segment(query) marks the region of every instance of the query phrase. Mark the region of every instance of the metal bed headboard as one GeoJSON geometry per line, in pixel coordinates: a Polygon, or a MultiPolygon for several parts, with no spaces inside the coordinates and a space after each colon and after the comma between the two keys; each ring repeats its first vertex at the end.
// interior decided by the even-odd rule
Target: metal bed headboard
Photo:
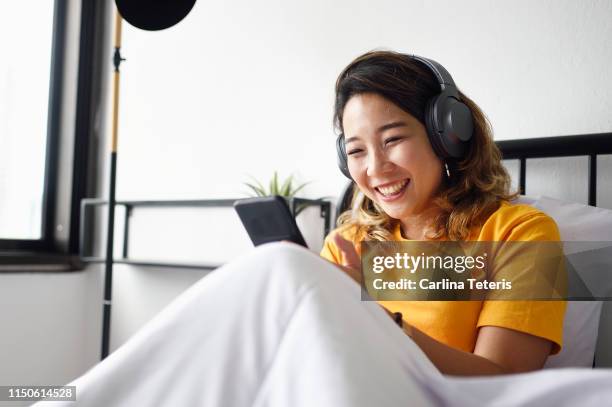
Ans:
{"type": "Polygon", "coordinates": [[[499,141],[495,142],[502,152],[504,160],[519,159],[519,186],[521,193],[525,193],[526,177],[526,160],[530,158],[549,158],[575,156],[588,156],[588,204],[593,206],[597,204],[596,188],[597,184],[597,155],[612,154],[612,133],[600,133],[596,134],[575,135],[499,141]]]}

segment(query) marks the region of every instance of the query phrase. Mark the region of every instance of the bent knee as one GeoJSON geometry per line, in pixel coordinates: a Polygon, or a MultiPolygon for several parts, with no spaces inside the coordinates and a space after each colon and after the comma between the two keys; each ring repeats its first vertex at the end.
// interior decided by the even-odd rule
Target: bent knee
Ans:
{"type": "Polygon", "coordinates": [[[299,245],[287,242],[276,242],[263,245],[255,249],[250,260],[257,263],[266,265],[265,270],[265,274],[276,274],[285,279],[295,279],[303,281],[323,278],[337,272],[332,264],[322,258],[317,254],[299,245]]]}
{"type": "Polygon", "coordinates": [[[293,243],[287,242],[275,242],[260,246],[257,250],[259,255],[268,260],[272,263],[282,268],[286,268],[294,270],[311,269],[319,269],[323,262],[319,255],[303,247],[293,243]]]}

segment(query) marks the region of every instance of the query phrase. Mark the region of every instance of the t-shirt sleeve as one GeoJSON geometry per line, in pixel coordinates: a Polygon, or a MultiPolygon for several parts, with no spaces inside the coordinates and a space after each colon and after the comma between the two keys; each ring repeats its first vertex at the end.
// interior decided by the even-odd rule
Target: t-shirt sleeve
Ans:
{"type": "Polygon", "coordinates": [[[323,247],[320,253],[320,256],[329,261],[337,264],[341,264],[341,255],[336,245],[333,241],[333,234],[338,233],[337,231],[333,231],[329,233],[325,239],[323,247]]]}
{"type": "MultiPolygon", "coordinates": [[[[563,322],[567,302],[559,300],[489,300],[484,302],[478,319],[477,326],[495,326],[507,328],[526,333],[550,340],[553,344],[552,354],[558,353],[562,346],[563,322]]],[[[560,240],[559,232],[556,223],[548,216],[539,212],[522,218],[513,223],[504,240],[511,241],[531,242],[546,241],[554,242],[560,240]]],[[[499,272],[503,273],[512,274],[513,286],[527,285],[534,281],[534,274],[537,270],[526,267],[517,267],[517,260],[507,262],[499,272]]],[[[523,250],[529,250],[529,246],[525,245],[523,250]]]]}

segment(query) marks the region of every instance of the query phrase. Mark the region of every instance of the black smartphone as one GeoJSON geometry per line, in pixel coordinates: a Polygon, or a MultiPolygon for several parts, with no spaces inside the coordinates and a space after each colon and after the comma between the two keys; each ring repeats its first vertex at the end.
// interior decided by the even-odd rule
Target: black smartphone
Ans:
{"type": "Polygon", "coordinates": [[[307,247],[307,245],[298,227],[285,198],[278,196],[271,196],[269,197],[261,197],[239,200],[234,203],[234,207],[252,241],[255,246],[271,242],[287,240],[298,244],[307,247]]]}

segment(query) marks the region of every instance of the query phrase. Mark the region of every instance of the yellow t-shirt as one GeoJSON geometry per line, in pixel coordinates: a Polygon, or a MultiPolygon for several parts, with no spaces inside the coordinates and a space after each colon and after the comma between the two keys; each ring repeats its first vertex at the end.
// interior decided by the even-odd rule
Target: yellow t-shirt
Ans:
{"type": "MultiPolygon", "coordinates": [[[[497,326],[511,329],[547,339],[553,342],[552,354],[558,353],[562,345],[562,330],[566,305],[566,301],[483,301],[378,301],[382,306],[393,312],[401,312],[406,322],[439,341],[455,348],[473,353],[478,333],[479,326],[497,326]]],[[[556,223],[547,215],[535,208],[527,205],[502,202],[499,208],[491,215],[480,229],[474,230],[466,240],[479,241],[559,241],[560,237],[556,223]]],[[[331,238],[336,230],[328,235],[321,253],[321,257],[338,264],[342,264],[342,254],[331,238]]],[[[393,235],[396,241],[405,241],[398,223],[393,235]]],[[[345,239],[354,241],[354,232],[345,229],[341,234],[345,239]]]]}

